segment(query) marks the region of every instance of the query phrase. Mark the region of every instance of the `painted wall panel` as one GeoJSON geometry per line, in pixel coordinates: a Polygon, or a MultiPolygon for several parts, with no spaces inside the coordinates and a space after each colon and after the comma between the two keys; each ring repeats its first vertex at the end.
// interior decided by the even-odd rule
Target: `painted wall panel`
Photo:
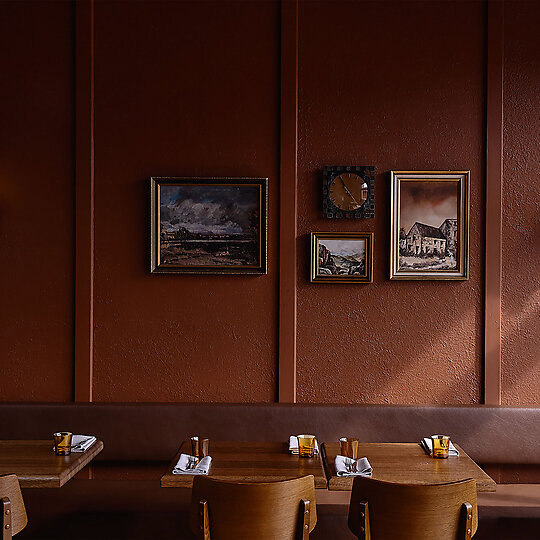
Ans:
{"type": "Polygon", "coordinates": [[[512,2],[507,5],[505,12],[504,130],[503,229],[502,326],[502,399],[504,404],[540,405],[540,275],[538,268],[540,257],[540,141],[540,44],[537,38],[537,29],[540,22],[540,4],[533,2],[512,2]]]}
{"type": "Polygon", "coordinates": [[[482,323],[484,190],[485,12],[482,3],[414,2],[302,2],[300,16],[300,46],[298,284],[298,397],[301,402],[430,403],[480,403],[482,383],[482,323]],[[470,281],[462,282],[389,282],[389,170],[444,170],[471,169],[470,281]],[[370,285],[309,284],[307,279],[309,254],[307,236],[312,231],[374,231],[374,283],[370,285]],[[321,218],[321,171],[324,165],[375,165],[376,169],[376,218],[359,220],[331,220],[321,218]]]}
{"type": "Polygon", "coordinates": [[[1,2],[0,7],[0,62],[3,72],[0,87],[0,249],[1,272],[0,287],[0,362],[1,367],[0,400],[60,401],[72,399],[74,239],[74,166],[73,121],[74,93],[73,80],[74,58],[73,9],[68,2],[1,2]]]}
{"type": "Polygon", "coordinates": [[[274,401],[276,391],[277,323],[277,267],[279,128],[279,4],[275,2],[101,2],[96,5],[96,279],[94,392],[96,401],[274,401]],[[269,177],[269,274],[264,276],[189,276],[149,274],[149,177],[153,176],[238,176],[269,177]]]}

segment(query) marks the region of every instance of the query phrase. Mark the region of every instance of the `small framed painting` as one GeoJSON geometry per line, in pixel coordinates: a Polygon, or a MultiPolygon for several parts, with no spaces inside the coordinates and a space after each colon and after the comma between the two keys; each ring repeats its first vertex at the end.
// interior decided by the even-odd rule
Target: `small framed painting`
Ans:
{"type": "Polygon", "coordinates": [[[372,283],[373,233],[331,233],[313,232],[311,238],[310,282],[338,283],[372,283]]]}
{"type": "Polygon", "coordinates": [[[190,178],[152,177],[151,182],[151,273],[203,274],[267,274],[267,228],[268,178],[190,178]]]}
{"type": "Polygon", "coordinates": [[[391,232],[390,279],[397,280],[468,280],[469,195],[470,171],[391,171],[391,232]]]}

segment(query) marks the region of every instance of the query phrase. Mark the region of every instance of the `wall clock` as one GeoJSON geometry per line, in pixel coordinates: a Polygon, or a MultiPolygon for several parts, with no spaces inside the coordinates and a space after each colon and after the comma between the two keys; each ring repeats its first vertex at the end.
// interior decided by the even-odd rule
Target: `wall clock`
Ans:
{"type": "Polygon", "coordinates": [[[373,218],[375,213],[374,196],[374,166],[325,166],[324,171],[323,194],[323,213],[325,218],[373,218]]]}

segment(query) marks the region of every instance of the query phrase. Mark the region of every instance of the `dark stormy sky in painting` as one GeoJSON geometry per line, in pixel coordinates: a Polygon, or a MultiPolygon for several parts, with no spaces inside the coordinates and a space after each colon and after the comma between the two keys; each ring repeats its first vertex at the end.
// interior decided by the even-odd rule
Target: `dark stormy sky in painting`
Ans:
{"type": "Polygon", "coordinates": [[[249,232],[250,224],[249,213],[259,209],[259,186],[198,185],[161,185],[160,190],[160,221],[167,232],[175,231],[182,227],[196,233],[233,234],[240,234],[249,232]]]}
{"type": "Polygon", "coordinates": [[[420,181],[400,180],[400,225],[407,234],[414,223],[418,222],[438,228],[447,219],[457,219],[458,190],[459,181],[420,181]]]}

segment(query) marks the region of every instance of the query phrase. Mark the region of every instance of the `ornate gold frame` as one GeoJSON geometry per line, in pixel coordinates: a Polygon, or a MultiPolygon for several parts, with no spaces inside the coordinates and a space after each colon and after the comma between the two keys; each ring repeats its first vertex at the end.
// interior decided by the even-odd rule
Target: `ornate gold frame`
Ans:
{"type": "Polygon", "coordinates": [[[150,261],[150,273],[202,274],[267,274],[267,241],[268,219],[268,178],[236,178],[224,177],[202,178],[166,177],[151,177],[150,182],[151,195],[150,228],[151,237],[150,248],[151,252],[150,261]],[[258,244],[259,256],[259,264],[248,266],[234,265],[212,266],[204,266],[188,265],[184,266],[172,265],[165,265],[160,263],[160,193],[159,188],[163,185],[174,185],[213,186],[221,184],[231,186],[257,186],[259,190],[260,215],[258,244]]]}
{"type": "Polygon", "coordinates": [[[321,283],[373,283],[373,250],[374,234],[369,232],[312,232],[310,236],[310,282],[321,283]],[[335,275],[323,276],[318,275],[318,239],[366,239],[366,276],[335,275]]]}
{"type": "Polygon", "coordinates": [[[468,280],[469,268],[469,209],[470,187],[470,171],[391,171],[391,196],[390,229],[391,233],[390,250],[390,280],[468,280]],[[400,184],[401,180],[450,181],[459,181],[458,222],[459,226],[458,261],[458,269],[454,271],[421,270],[409,271],[400,271],[398,267],[399,259],[399,250],[400,184]]]}

